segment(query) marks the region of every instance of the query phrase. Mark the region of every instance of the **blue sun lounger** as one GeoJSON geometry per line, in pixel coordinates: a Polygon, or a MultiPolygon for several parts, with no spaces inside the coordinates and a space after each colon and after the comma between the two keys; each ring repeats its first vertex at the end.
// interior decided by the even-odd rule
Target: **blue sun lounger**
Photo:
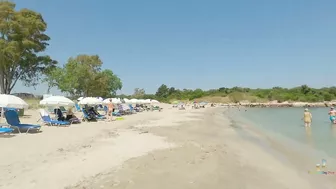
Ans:
{"type": "Polygon", "coordinates": [[[44,115],[46,116],[41,116],[42,120],[45,124],[47,124],[51,126],[55,125],[56,126],[61,126],[70,125],[71,123],[67,121],[64,121],[52,120],[49,115],[44,115]]]}
{"type": "Polygon", "coordinates": [[[10,133],[14,131],[14,129],[10,128],[0,128],[0,134],[10,133]]]}
{"type": "Polygon", "coordinates": [[[26,134],[27,133],[31,130],[39,131],[41,127],[40,125],[26,124],[21,124],[19,118],[18,113],[14,110],[9,110],[4,113],[7,122],[12,128],[17,129],[18,129],[19,133],[21,133],[21,130],[26,130],[26,134]]]}

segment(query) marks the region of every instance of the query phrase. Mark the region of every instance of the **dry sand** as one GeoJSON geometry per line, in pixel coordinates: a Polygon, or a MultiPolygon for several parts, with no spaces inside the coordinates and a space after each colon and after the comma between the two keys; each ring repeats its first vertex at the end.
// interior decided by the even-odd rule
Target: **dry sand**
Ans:
{"type": "MultiPolygon", "coordinates": [[[[68,188],[77,189],[124,188],[168,189],[203,188],[220,189],[224,188],[235,189],[245,188],[250,189],[276,189],[291,188],[295,189],[326,188],[336,188],[330,181],[314,175],[308,175],[305,170],[299,170],[281,161],[261,147],[237,134],[237,129],[231,126],[229,121],[218,108],[210,108],[194,110],[184,110],[171,109],[169,105],[163,105],[165,109],[161,112],[145,112],[125,117],[123,121],[89,123],[83,123],[79,125],[72,125],[68,128],[43,127],[42,133],[32,134],[18,134],[10,138],[1,138],[0,149],[2,149],[0,160],[0,188],[9,189],[57,189],[68,188]]],[[[38,117],[37,112],[28,112],[32,115],[21,120],[25,123],[36,123],[38,117]]]]}

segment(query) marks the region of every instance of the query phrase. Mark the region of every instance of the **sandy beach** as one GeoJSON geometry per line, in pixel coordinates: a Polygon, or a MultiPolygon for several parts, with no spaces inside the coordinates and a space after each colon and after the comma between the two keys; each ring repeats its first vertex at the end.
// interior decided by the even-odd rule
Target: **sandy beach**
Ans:
{"type": "MultiPolygon", "coordinates": [[[[161,112],[144,112],[129,116],[125,116],[125,120],[110,122],[84,123],[77,125],[72,125],[68,128],[58,127],[42,127],[42,133],[30,134],[16,134],[12,137],[1,138],[0,146],[2,150],[0,162],[0,188],[9,189],[23,188],[28,189],[66,189],[135,188],[145,188],[149,189],[164,188],[230,188],[234,189],[243,188],[254,189],[273,188],[277,189],[290,188],[326,188],[331,189],[336,187],[335,179],[306,174],[307,170],[301,170],[297,167],[282,161],[260,146],[238,134],[238,129],[232,126],[229,119],[223,115],[222,108],[189,109],[183,110],[172,109],[170,105],[161,104],[165,109],[161,112]]],[[[25,123],[36,123],[38,119],[38,112],[30,110],[25,117],[20,120],[25,123]]],[[[272,144],[279,147],[277,143],[272,144]]]]}

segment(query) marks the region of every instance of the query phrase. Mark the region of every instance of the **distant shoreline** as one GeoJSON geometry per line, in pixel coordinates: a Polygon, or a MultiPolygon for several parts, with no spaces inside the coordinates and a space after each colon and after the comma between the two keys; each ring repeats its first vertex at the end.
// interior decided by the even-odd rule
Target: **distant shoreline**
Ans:
{"type": "Polygon", "coordinates": [[[264,108],[271,107],[331,107],[336,105],[336,102],[319,102],[315,103],[299,102],[288,102],[280,103],[271,102],[267,103],[220,103],[221,106],[227,106],[231,107],[231,106],[235,107],[239,106],[248,107],[266,107],[264,108]]]}

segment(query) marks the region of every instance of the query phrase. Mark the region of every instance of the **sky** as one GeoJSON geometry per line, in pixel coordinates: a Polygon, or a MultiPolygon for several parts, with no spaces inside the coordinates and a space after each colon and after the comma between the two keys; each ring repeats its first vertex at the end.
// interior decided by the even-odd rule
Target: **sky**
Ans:
{"type": "MultiPolygon", "coordinates": [[[[104,63],[103,68],[110,69],[121,78],[124,87],[119,93],[132,94],[135,88],[144,88],[147,93],[155,93],[160,84],[165,84],[170,87],[194,89],[200,88],[205,90],[222,87],[234,87],[267,88],[275,86],[290,87],[306,84],[312,87],[321,87],[335,85],[336,58],[336,1],[331,0],[175,0],[58,0],[14,0],[18,9],[27,8],[41,13],[48,24],[47,34],[51,37],[50,45],[46,52],[61,65],[65,63],[69,57],[73,57],[79,54],[98,54],[104,63]]],[[[35,88],[23,86],[19,83],[12,92],[30,92],[36,94],[44,94],[47,88],[44,83],[35,88]]],[[[57,89],[53,89],[52,93],[59,93],[57,89]]]]}

